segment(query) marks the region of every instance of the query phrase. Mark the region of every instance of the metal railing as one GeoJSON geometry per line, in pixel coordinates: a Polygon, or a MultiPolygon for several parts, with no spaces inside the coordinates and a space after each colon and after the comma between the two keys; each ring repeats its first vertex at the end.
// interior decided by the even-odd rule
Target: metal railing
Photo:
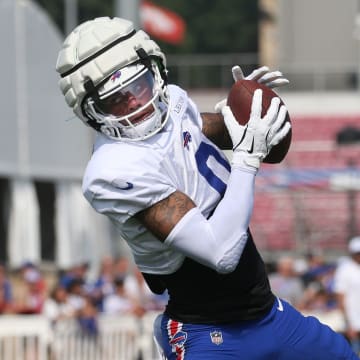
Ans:
{"type": "MultiPolygon", "coordinates": [[[[176,83],[187,89],[191,89],[228,88],[232,83],[232,79],[230,70],[232,66],[237,64],[241,66],[245,74],[259,66],[257,53],[230,53],[228,54],[204,54],[182,55],[171,55],[167,56],[170,82],[176,83]]],[[[359,88],[359,82],[358,78],[359,68],[359,64],[355,63],[303,64],[279,64],[279,69],[288,77],[291,82],[291,86],[286,89],[286,91],[313,91],[336,90],[355,90],[359,88]]]]}
{"type": "Polygon", "coordinates": [[[150,312],[139,318],[128,315],[124,316],[111,316],[101,315],[97,316],[98,331],[96,335],[90,335],[83,332],[76,319],[67,319],[59,320],[55,325],[51,326],[50,322],[46,317],[39,315],[10,315],[0,316],[0,360],[124,360],[157,360],[161,359],[152,335],[153,321],[158,312],[150,312]]]}

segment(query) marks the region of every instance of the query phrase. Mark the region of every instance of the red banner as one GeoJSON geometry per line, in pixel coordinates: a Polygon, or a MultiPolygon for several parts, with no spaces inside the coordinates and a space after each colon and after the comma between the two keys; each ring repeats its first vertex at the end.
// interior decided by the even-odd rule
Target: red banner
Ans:
{"type": "Polygon", "coordinates": [[[167,9],[154,4],[150,1],[146,0],[147,1],[142,1],[140,15],[143,29],[155,38],[157,38],[166,42],[174,44],[179,44],[183,41],[185,34],[185,28],[186,28],[184,20],[177,14],[167,9]]]}

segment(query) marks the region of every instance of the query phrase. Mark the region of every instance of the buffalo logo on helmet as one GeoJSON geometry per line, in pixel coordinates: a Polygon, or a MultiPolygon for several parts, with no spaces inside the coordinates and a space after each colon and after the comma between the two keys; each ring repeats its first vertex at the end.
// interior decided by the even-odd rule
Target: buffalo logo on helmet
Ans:
{"type": "Polygon", "coordinates": [[[121,71],[119,70],[117,71],[112,75],[110,79],[111,79],[112,83],[113,82],[120,78],[121,74],[121,71]]]}

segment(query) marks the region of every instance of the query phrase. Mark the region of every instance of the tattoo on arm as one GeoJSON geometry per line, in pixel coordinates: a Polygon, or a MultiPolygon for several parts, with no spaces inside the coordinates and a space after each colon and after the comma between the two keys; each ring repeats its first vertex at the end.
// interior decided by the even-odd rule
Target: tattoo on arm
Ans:
{"type": "Polygon", "coordinates": [[[176,191],[165,199],[142,211],[135,215],[138,220],[162,242],[164,241],[171,231],[180,220],[188,211],[196,206],[192,200],[185,194],[179,191],[176,191]]]}
{"type": "Polygon", "coordinates": [[[200,113],[203,121],[203,126],[202,131],[208,139],[209,139],[218,146],[223,149],[232,149],[232,142],[222,116],[221,114],[217,113],[200,113]]]}

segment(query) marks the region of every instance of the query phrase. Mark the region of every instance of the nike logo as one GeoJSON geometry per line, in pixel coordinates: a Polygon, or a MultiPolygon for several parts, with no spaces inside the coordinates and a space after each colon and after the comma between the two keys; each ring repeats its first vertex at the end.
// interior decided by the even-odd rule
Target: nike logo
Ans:
{"type": "Polygon", "coordinates": [[[119,180],[116,180],[112,182],[112,186],[113,185],[117,188],[123,190],[129,190],[133,188],[134,186],[131,182],[127,182],[119,180]]]}
{"type": "Polygon", "coordinates": [[[237,145],[233,147],[233,151],[234,150],[242,143],[246,136],[247,129],[247,125],[244,130],[241,138],[237,145]]]}
{"type": "Polygon", "coordinates": [[[254,139],[253,137],[250,149],[246,151],[250,154],[253,153],[254,147],[254,139]]]}
{"type": "Polygon", "coordinates": [[[284,311],[283,305],[280,300],[281,299],[277,298],[278,304],[277,309],[282,312],[284,311]]]}

